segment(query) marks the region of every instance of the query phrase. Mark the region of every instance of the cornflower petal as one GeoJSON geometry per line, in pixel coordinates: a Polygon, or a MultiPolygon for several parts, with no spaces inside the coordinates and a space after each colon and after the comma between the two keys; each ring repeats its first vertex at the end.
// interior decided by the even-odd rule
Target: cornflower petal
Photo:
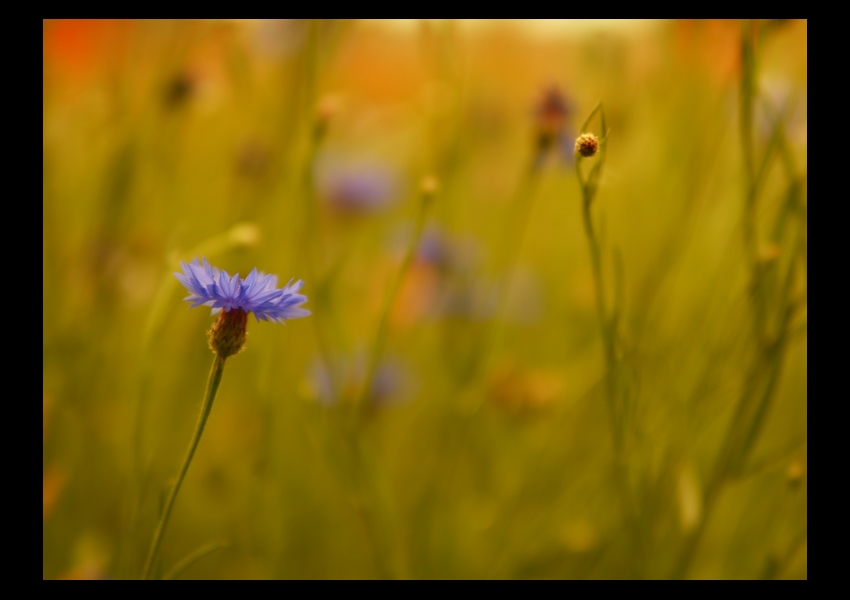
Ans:
{"type": "Polygon", "coordinates": [[[290,280],[283,289],[276,288],[278,279],[275,275],[267,275],[254,268],[244,280],[237,274],[231,276],[226,272],[210,265],[205,258],[200,261],[196,258],[189,263],[180,262],[182,272],[174,272],[175,277],[190,293],[184,300],[191,303],[191,308],[203,305],[212,307],[212,314],[239,309],[247,313],[253,312],[257,320],[270,320],[280,322],[290,319],[308,316],[310,312],[298,306],[307,301],[307,297],[297,293],[303,286],[303,282],[290,280]]]}

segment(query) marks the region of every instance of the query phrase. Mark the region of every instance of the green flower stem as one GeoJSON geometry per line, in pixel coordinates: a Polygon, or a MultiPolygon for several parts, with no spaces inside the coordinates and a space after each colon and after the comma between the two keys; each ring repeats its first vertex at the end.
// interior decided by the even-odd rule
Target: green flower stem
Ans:
{"type": "MultiPolygon", "coordinates": [[[[582,172],[581,165],[583,157],[576,152],[576,173],[582,196],[582,218],[590,252],[596,299],[596,308],[603,345],[606,368],[605,376],[607,409],[610,424],[614,454],[614,477],[618,490],[634,556],[637,562],[637,570],[634,576],[641,576],[643,568],[644,533],[641,526],[636,500],[630,482],[624,447],[625,427],[627,403],[627,385],[621,360],[617,356],[617,329],[622,291],[615,286],[615,299],[613,312],[610,316],[606,304],[606,291],[603,273],[601,244],[594,228],[591,211],[607,153],[607,127],[603,105],[599,103],[582,126],[582,133],[587,132],[590,122],[598,112],[601,129],[598,154],[586,178],[582,172]]],[[[618,281],[622,276],[622,266],[619,258],[615,255],[615,265],[618,281]]]]}
{"type": "Polygon", "coordinates": [[[225,359],[216,355],[210,372],[204,399],[196,428],[176,480],[169,493],[153,538],[143,573],[143,579],[150,579],[157,556],[161,543],[163,534],[168,522],[175,501],[203,432],[222,378],[225,359]]]}
{"type": "Polygon", "coordinates": [[[129,576],[133,569],[133,541],[136,537],[139,509],[144,486],[150,470],[150,461],[143,458],[142,453],[143,432],[149,408],[148,397],[151,379],[156,362],[152,348],[162,329],[163,324],[173,308],[170,303],[179,285],[172,272],[180,267],[178,260],[188,261],[198,256],[213,257],[238,248],[249,248],[257,244],[260,233],[259,228],[253,222],[243,222],[235,225],[225,232],[210,237],[188,251],[181,253],[176,252],[169,256],[157,290],[154,295],[144,328],[140,350],[138,387],[134,403],[133,431],[131,436],[130,471],[132,478],[129,488],[129,508],[119,561],[121,572],[129,576]]]}
{"type": "Polygon", "coordinates": [[[614,380],[617,367],[615,351],[614,334],[607,316],[605,305],[605,292],[601,261],[601,254],[598,240],[595,234],[590,209],[592,199],[585,194],[583,205],[583,221],[591,256],[592,267],[596,296],[596,308],[599,320],[606,364],[606,382],[608,409],[615,450],[619,454],[622,443],[621,425],[618,418],[618,409],[615,394],[615,384],[614,380]]]}
{"type": "Polygon", "coordinates": [[[591,113],[582,128],[582,132],[586,132],[590,122],[598,112],[600,116],[601,134],[599,153],[586,179],[581,170],[582,157],[576,152],[576,173],[582,196],[582,214],[584,227],[590,252],[596,299],[596,308],[599,321],[606,365],[606,383],[608,411],[614,447],[618,462],[622,451],[623,425],[620,416],[623,407],[619,406],[617,388],[619,369],[616,353],[616,334],[613,318],[609,318],[605,303],[606,294],[603,275],[600,243],[596,235],[591,214],[591,207],[596,194],[599,178],[604,165],[607,151],[607,133],[605,115],[601,102],[591,113]]]}

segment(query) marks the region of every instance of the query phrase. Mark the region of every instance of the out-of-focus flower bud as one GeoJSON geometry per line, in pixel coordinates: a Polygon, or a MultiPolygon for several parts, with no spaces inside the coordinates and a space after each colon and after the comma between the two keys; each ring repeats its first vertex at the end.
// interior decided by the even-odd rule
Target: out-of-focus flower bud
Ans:
{"type": "Polygon", "coordinates": [[[539,153],[546,152],[562,135],[567,125],[568,118],[571,108],[567,99],[558,86],[553,85],[545,90],[542,97],[535,107],[535,115],[537,123],[537,140],[539,153]]]}

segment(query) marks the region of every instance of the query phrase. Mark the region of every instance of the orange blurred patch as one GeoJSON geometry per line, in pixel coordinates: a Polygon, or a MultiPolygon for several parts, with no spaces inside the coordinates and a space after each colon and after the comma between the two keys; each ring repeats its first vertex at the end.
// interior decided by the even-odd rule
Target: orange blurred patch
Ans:
{"type": "Polygon", "coordinates": [[[59,497],[64,487],[67,480],[67,474],[55,465],[48,468],[43,476],[43,520],[46,520],[53,512],[59,497]]]}
{"type": "Polygon", "coordinates": [[[531,412],[551,406],[563,392],[565,386],[564,378],[559,372],[549,369],[525,369],[516,365],[513,361],[507,360],[498,365],[490,375],[488,386],[488,395],[494,405],[511,412],[531,412]]]}
{"type": "Polygon", "coordinates": [[[716,82],[724,84],[738,79],[740,71],[740,53],[741,23],[736,20],[681,20],[676,22],[674,28],[677,52],[680,58],[689,63],[695,63],[709,73],[716,82]]]}
{"type": "Polygon", "coordinates": [[[391,321],[395,326],[406,327],[423,318],[435,303],[439,287],[439,274],[435,268],[428,264],[414,263],[409,269],[403,281],[391,314],[391,321]]]}
{"type": "Polygon", "coordinates": [[[75,542],[71,560],[72,567],[57,578],[68,580],[99,580],[108,578],[107,566],[109,562],[111,553],[107,540],[95,532],[86,532],[75,542]]]}
{"type": "Polygon", "coordinates": [[[101,20],[57,20],[44,22],[43,31],[43,62],[44,68],[73,81],[86,80],[109,61],[113,61],[121,55],[121,50],[133,25],[133,21],[101,20]]]}
{"type": "Polygon", "coordinates": [[[426,74],[416,36],[396,34],[371,28],[365,28],[351,37],[340,53],[339,68],[334,69],[329,89],[348,89],[372,102],[396,102],[409,100],[419,91],[425,80],[426,74]],[[393,48],[390,53],[386,48],[393,48]]]}

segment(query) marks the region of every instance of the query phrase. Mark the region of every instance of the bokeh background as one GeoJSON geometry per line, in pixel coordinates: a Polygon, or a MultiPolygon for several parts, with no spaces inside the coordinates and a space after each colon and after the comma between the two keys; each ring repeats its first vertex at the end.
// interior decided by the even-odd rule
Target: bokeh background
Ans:
{"type": "Polygon", "coordinates": [[[480,22],[476,21],[46,21],[43,25],[43,578],[139,578],[158,514],[194,427],[212,357],[205,335],[213,320],[206,309],[188,310],[174,273],[180,261],[202,256],[231,273],[259,270],[304,280],[312,316],[282,325],[249,321],[247,350],[228,360],[221,389],[163,541],[159,575],[198,578],[628,578],[634,577],[801,578],[807,577],[807,420],[806,271],[807,25],[805,21],[480,22]],[[626,405],[623,446],[616,449],[606,407],[606,364],[572,145],[583,123],[600,100],[607,120],[606,162],[591,211],[600,241],[606,299],[616,320],[619,384],[626,405]],[[421,238],[388,315],[386,344],[371,390],[362,390],[385,301],[412,239],[421,204],[420,181],[430,175],[440,181],[421,238]],[[520,193],[531,163],[535,186],[520,193]],[[556,141],[541,147],[546,126],[556,141]]]}

